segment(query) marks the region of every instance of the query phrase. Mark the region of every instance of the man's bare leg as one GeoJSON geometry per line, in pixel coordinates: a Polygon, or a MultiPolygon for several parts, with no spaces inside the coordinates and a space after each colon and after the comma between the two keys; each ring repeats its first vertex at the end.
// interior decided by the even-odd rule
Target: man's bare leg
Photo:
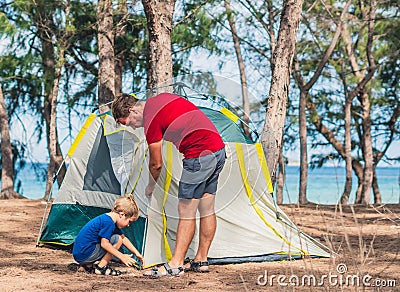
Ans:
{"type": "MultiPolygon", "coordinates": [[[[180,199],[178,205],[179,221],[177,230],[176,243],[175,249],[172,258],[168,263],[171,268],[177,268],[183,265],[186,254],[195,232],[196,219],[195,218],[196,214],[200,201],[199,199],[194,199],[188,200],[184,199],[180,199]]],[[[165,267],[162,266],[158,269],[161,274],[166,274],[165,267]]],[[[151,271],[147,271],[144,275],[151,275],[151,271]]]]}
{"type": "Polygon", "coordinates": [[[178,204],[179,220],[177,231],[176,244],[173,256],[169,263],[170,267],[178,267],[183,265],[186,254],[195,233],[196,219],[195,220],[197,209],[201,200],[197,199],[185,200],[187,199],[180,199],[178,204]]]}
{"type": "MultiPolygon", "coordinates": [[[[215,209],[215,195],[205,193],[199,203],[200,221],[199,246],[196,255],[194,259],[195,262],[203,262],[207,261],[208,253],[215,234],[216,228],[216,217],[214,207],[215,209]]],[[[201,270],[205,270],[209,267],[200,267],[201,270]]]]}

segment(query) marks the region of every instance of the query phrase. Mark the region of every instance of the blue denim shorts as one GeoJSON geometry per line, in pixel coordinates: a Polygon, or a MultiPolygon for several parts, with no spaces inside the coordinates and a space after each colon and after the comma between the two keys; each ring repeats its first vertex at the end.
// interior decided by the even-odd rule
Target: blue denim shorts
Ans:
{"type": "Polygon", "coordinates": [[[183,159],[183,170],[179,184],[178,197],[180,199],[201,199],[204,193],[216,194],[219,175],[224,166],[226,157],[225,148],[222,149],[210,154],[196,158],[188,158],[183,159]]]}
{"type": "MultiPolygon", "coordinates": [[[[97,243],[95,249],[93,252],[89,257],[89,258],[84,261],[80,262],[80,264],[90,264],[102,259],[106,254],[108,252],[102,248],[100,243],[97,243]]],[[[110,243],[113,245],[114,245],[118,242],[120,235],[117,234],[113,234],[110,239],[110,243]]]]}

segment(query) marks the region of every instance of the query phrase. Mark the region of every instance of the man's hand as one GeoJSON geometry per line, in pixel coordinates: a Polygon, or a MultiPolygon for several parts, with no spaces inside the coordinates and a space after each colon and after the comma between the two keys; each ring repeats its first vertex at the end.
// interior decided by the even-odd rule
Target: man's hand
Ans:
{"type": "Polygon", "coordinates": [[[147,198],[151,198],[154,190],[155,189],[155,185],[147,185],[145,190],[145,194],[147,198]]]}
{"type": "Polygon", "coordinates": [[[145,191],[145,194],[147,198],[151,198],[157,181],[160,175],[162,167],[162,140],[160,140],[160,141],[149,144],[149,155],[150,153],[149,162],[149,179],[148,184],[145,191]]]}

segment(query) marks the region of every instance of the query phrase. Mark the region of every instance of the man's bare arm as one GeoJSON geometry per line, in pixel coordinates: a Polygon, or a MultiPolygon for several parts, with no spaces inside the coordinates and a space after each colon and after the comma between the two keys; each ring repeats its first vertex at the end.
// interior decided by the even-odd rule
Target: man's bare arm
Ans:
{"type": "Polygon", "coordinates": [[[146,196],[150,198],[154,189],[157,181],[160,175],[162,167],[162,140],[159,141],[154,143],[149,144],[149,152],[150,156],[149,165],[149,180],[148,184],[146,188],[146,196]]]}

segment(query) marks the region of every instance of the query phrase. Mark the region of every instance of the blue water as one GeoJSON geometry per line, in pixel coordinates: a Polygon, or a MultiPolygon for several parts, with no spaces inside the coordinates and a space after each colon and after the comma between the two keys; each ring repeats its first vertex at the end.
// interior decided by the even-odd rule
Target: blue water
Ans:
{"type": "MultiPolygon", "coordinates": [[[[45,194],[46,182],[47,168],[47,164],[39,163],[27,163],[26,166],[19,171],[16,178],[15,189],[21,194],[27,198],[32,199],[38,199],[43,198],[45,194]],[[18,188],[18,183],[21,185],[18,188]]],[[[52,196],[55,197],[57,193],[58,189],[57,183],[55,183],[52,190],[52,196]]]]}
{"type": "MultiPolygon", "coordinates": [[[[339,200],[344,187],[345,171],[344,167],[322,167],[324,168],[309,170],[309,177],[307,197],[309,201],[320,204],[334,204],[339,200]]],[[[21,170],[17,177],[22,183],[20,191],[25,197],[32,199],[38,199],[44,197],[45,188],[46,164],[37,164],[34,168],[32,164],[28,164],[25,168],[21,170]]],[[[381,167],[377,169],[378,182],[383,203],[400,203],[400,190],[399,181],[400,167],[381,167]]],[[[288,166],[287,171],[286,184],[284,188],[283,203],[296,203],[298,200],[298,195],[299,175],[300,171],[298,166],[288,166]]],[[[353,188],[350,198],[350,203],[354,202],[356,186],[356,179],[354,179],[353,188]]],[[[57,194],[58,188],[56,183],[52,193],[54,198],[57,194]]],[[[371,203],[373,201],[371,196],[371,203]]]]}
{"type": "MultiPolygon", "coordinates": [[[[317,169],[309,169],[308,178],[307,197],[309,201],[320,204],[335,204],[339,201],[344,188],[345,178],[345,167],[336,167],[330,166],[317,169]]],[[[400,203],[400,181],[399,183],[400,168],[396,167],[379,167],[375,170],[377,171],[378,183],[382,199],[382,203],[400,203]]],[[[283,203],[297,203],[298,199],[299,178],[300,170],[299,166],[289,166],[287,169],[286,183],[283,194],[283,203]]],[[[354,203],[355,197],[355,193],[357,186],[357,179],[353,172],[353,183],[351,195],[349,201],[350,203],[354,203]]],[[[373,202],[373,196],[371,193],[371,202],[373,202]]]]}

